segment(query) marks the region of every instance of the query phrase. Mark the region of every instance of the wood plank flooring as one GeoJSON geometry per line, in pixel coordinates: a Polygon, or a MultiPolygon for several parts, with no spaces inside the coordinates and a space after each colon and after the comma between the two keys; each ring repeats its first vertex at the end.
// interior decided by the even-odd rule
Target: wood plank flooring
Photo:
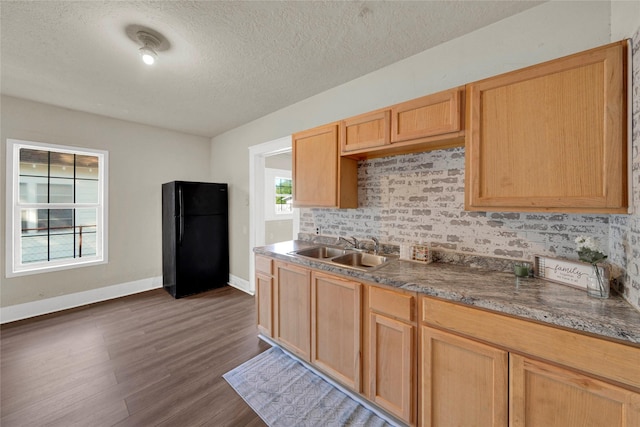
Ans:
{"type": "Polygon", "coordinates": [[[160,289],[67,311],[5,325],[0,329],[0,423],[3,427],[28,426],[264,426],[263,422],[220,376],[270,347],[257,338],[254,298],[230,286],[176,300],[160,289]]]}

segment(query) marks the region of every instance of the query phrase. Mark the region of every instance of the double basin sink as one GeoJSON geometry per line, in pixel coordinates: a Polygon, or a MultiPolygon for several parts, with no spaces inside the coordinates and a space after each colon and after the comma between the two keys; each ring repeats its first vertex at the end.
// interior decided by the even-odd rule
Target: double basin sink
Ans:
{"type": "Polygon", "coordinates": [[[365,271],[371,271],[379,268],[399,258],[394,255],[385,255],[373,254],[354,249],[351,250],[338,247],[326,246],[319,246],[295,251],[290,254],[294,255],[326,262],[340,266],[365,271]]]}

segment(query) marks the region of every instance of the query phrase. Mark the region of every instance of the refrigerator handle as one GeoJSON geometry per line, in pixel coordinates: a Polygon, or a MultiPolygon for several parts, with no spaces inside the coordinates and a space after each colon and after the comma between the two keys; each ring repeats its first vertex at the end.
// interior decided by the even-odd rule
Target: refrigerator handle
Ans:
{"type": "Polygon", "coordinates": [[[182,244],[183,237],[184,233],[184,205],[182,187],[178,187],[179,199],[179,239],[178,244],[182,244]]]}

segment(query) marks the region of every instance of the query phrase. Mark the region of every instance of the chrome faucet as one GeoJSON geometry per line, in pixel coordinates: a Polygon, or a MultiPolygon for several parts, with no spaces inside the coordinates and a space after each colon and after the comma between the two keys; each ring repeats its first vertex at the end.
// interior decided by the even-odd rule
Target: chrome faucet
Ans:
{"type": "Polygon", "coordinates": [[[347,244],[351,246],[355,249],[359,249],[359,241],[353,236],[351,236],[352,241],[348,240],[348,239],[341,236],[339,237],[339,241],[343,241],[347,243],[347,244]]]}
{"type": "Polygon", "coordinates": [[[370,236],[370,238],[374,243],[374,248],[373,250],[375,255],[377,255],[379,253],[380,249],[380,243],[378,239],[376,237],[370,236]]]}

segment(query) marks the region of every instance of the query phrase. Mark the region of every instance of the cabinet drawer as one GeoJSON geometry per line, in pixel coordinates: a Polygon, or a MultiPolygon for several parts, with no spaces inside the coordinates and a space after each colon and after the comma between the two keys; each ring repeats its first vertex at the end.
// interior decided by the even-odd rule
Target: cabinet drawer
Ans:
{"type": "Polygon", "coordinates": [[[411,322],[415,320],[414,314],[415,310],[414,297],[412,296],[397,292],[390,291],[375,287],[371,287],[369,293],[369,305],[370,309],[388,315],[411,322]]]}
{"type": "Polygon", "coordinates": [[[255,271],[261,273],[271,276],[273,274],[272,269],[272,259],[267,257],[261,256],[256,256],[255,259],[255,271]]]}

